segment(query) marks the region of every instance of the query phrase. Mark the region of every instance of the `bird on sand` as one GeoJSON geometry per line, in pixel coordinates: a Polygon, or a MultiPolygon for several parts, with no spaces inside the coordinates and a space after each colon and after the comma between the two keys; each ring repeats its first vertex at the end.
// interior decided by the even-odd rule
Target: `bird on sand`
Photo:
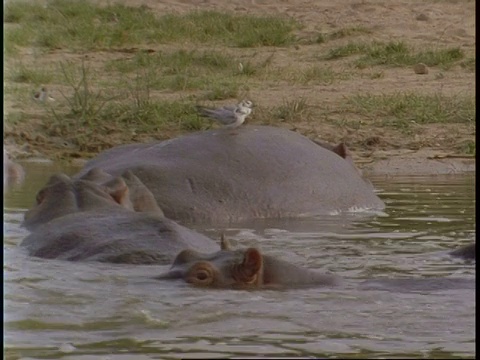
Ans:
{"type": "Polygon", "coordinates": [[[42,87],[38,93],[37,91],[34,95],[34,100],[41,102],[46,102],[47,100],[52,101],[56,100],[53,97],[49,96],[47,91],[46,87],[42,87]]]}

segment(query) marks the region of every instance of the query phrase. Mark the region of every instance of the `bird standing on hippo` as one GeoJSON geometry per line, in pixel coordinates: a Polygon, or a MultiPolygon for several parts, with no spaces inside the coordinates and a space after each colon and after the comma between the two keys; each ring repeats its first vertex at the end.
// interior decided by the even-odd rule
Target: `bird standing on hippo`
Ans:
{"type": "Polygon", "coordinates": [[[232,106],[224,106],[216,109],[212,109],[199,106],[197,106],[200,115],[213,119],[219,122],[225,128],[230,129],[234,129],[238,127],[243,124],[247,116],[251,114],[253,105],[252,101],[246,100],[242,100],[239,104],[232,106]]]}

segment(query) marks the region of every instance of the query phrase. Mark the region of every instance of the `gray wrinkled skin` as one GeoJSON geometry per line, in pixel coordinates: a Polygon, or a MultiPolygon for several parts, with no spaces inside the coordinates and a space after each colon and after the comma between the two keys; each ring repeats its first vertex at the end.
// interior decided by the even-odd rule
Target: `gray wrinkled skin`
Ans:
{"type": "Polygon", "coordinates": [[[43,258],[76,261],[95,261],[117,263],[140,264],[169,264],[179,252],[187,248],[203,251],[215,251],[220,250],[218,244],[209,238],[184,227],[158,214],[134,212],[123,208],[109,208],[111,209],[96,210],[74,213],[57,218],[36,228],[34,232],[25,238],[21,244],[27,250],[30,255],[43,258]]]}
{"type": "Polygon", "coordinates": [[[85,167],[77,176],[81,176],[94,167],[98,167],[117,177],[128,169],[140,179],[153,194],[158,204],[168,218],[190,222],[220,222],[237,221],[259,218],[295,217],[303,215],[312,215],[361,208],[380,210],[385,206],[351,163],[341,156],[297,133],[284,129],[265,126],[242,126],[233,134],[221,130],[213,130],[195,133],[170,140],[149,144],[134,144],[117,147],[104,152],[87,163],[85,167]]]}

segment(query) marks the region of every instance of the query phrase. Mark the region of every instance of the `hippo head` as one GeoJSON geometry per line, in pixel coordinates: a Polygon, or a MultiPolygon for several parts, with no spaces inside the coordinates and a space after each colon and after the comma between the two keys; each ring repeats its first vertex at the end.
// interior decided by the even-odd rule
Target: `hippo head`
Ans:
{"type": "Polygon", "coordinates": [[[342,142],[337,145],[333,145],[322,141],[317,139],[313,139],[314,142],[324,148],[331,151],[347,161],[350,165],[352,165],[359,174],[362,175],[361,171],[356,167],[353,161],[350,151],[347,147],[345,143],[342,142]]]}
{"type": "MultiPolygon", "coordinates": [[[[121,177],[129,189],[130,199],[132,203],[133,210],[139,212],[154,212],[164,217],[164,214],[160,207],[159,207],[155,198],[151,191],[146,187],[140,179],[131,172],[128,170],[122,173],[121,177]]],[[[114,180],[118,184],[118,178],[114,180]]]]}
{"type": "Polygon", "coordinates": [[[98,184],[104,183],[113,179],[112,175],[99,168],[91,168],[86,174],[81,177],[82,180],[91,181],[98,184]]]}
{"type": "Polygon", "coordinates": [[[182,279],[189,284],[200,287],[221,288],[255,288],[263,285],[263,257],[259,250],[253,248],[249,248],[242,250],[230,250],[228,244],[222,236],[221,250],[211,254],[205,254],[188,249],[183,251],[178,254],[171,268],[167,273],[161,275],[156,279],[182,279]]]}
{"type": "Polygon", "coordinates": [[[317,139],[312,139],[313,142],[328,150],[329,150],[338,155],[346,161],[359,175],[367,185],[374,189],[373,185],[368,179],[364,178],[362,172],[355,164],[351,155],[351,153],[346,144],[342,142],[337,145],[332,145],[317,139]]]}
{"type": "Polygon", "coordinates": [[[153,212],[163,217],[163,213],[149,189],[134,175],[129,171],[124,172],[120,177],[115,177],[95,167],[79,179],[73,179],[64,174],[56,174],[51,177],[44,188],[37,193],[36,204],[25,215],[23,226],[32,231],[37,226],[64,215],[77,212],[114,207],[119,207],[133,211],[142,212],[153,212]]]}
{"type": "Polygon", "coordinates": [[[79,179],[91,181],[97,184],[105,186],[110,191],[119,191],[127,185],[129,192],[129,198],[132,210],[139,212],[154,212],[163,216],[163,212],[158,205],[151,191],[144,185],[142,181],[129,170],[125,171],[120,177],[114,177],[103,170],[98,168],[93,168],[79,179]]]}
{"type": "Polygon", "coordinates": [[[23,226],[30,230],[34,229],[35,227],[61,216],[77,212],[101,208],[120,207],[133,210],[133,206],[129,197],[129,189],[123,180],[118,181],[115,187],[100,185],[91,181],[83,180],[73,180],[65,174],[56,174],[51,177],[45,187],[38,192],[36,198],[36,203],[25,215],[23,226]]]}

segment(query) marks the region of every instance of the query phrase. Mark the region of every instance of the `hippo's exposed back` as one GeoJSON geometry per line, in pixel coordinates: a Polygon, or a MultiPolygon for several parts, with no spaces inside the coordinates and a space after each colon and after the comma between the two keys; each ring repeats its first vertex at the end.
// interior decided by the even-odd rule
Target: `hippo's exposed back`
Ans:
{"type": "Polygon", "coordinates": [[[28,236],[22,241],[21,246],[27,249],[28,253],[33,256],[44,258],[74,261],[95,261],[117,263],[140,264],[169,264],[182,249],[194,249],[200,251],[217,251],[219,247],[215,242],[207,237],[165,218],[161,214],[136,212],[119,207],[119,208],[102,209],[72,213],[52,220],[39,226],[28,236]]]}
{"type": "Polygon", "coordinates": [[[345,211],[356,208],[373,209],[384,209],[384,204],[351,164],[337,154],[299,134],[285,129],[263,126],[245,126],[236,130],[235,134],[221,129],[194,133],[166,141],[150,144],[126,145],[106,151],[87,163],[85,167],[77,176],[81,176],[94,167],[98,167],[113,175],[119,175],[126,170],[130,170],[149,188],[167,217],[178,220],[197,222],[220,222],[272,217],[287,217],[345,211]]]}

